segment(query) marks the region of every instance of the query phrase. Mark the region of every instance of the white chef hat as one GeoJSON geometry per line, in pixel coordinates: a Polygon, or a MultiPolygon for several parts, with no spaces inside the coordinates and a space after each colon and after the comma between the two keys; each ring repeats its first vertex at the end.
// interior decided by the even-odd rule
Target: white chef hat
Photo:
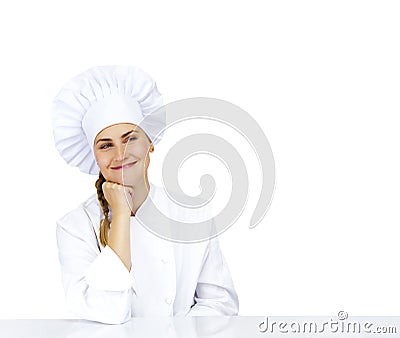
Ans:
{"type": "Polygon", "coordinates": [[[100,131],[109,126],[119,123],[132,123],[138,125],[145,132],[152,142],[156,143],[160,140],[165,123],[165,111],[162,98],[153,79],[139,68],[127,66],[100,66],[89,69],[70,80],[59,92],[54,101],[52,112],[53,133],[57,150],[68,164],[79,167],[81,171],[91,174],[99,174],[99,168],[96,162],[93,151],[94,139],[100,131]]]}

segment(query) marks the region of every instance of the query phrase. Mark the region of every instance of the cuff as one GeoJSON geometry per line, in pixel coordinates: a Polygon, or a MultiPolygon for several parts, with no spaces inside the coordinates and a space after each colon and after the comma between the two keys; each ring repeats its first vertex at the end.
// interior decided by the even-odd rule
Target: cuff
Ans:
{"type": "Polygon", "coordinates": [[[131,288],[135,291],[135,286],[133,274],[133,267],[129,273],[121,260],[113,250],[107,245],[92,263],[86,272],[85,277],[87,284],[95,289],[107,291],[125,291],[131,288]]]}

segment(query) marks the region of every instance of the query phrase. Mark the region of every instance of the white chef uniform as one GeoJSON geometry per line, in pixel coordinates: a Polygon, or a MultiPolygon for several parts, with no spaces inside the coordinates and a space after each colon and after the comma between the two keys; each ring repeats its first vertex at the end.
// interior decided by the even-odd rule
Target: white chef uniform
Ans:
{"type": "MultiPolygon", "coordinates": [[[[129,273],[120,259],[109,246],[102,247],[99,241],[99,228],[102,212],[96,196],[92,197],[57,222],[57,238],[63,283],[69,308],[79,317],[110,324],[123,323],[132,317],[147,316],[222,315],[232,316],[238,314],[238,298],[233,285],[228,267],[220,250],[217,238],[197,243],[175,243],[161,238],[148,231],[135,217],[131,217],[131,251],[132,267],[129,273]]],[[[172,214],[180,211],[170,203],[163,189],[150,184],[149,198],[162,210],[170,210],[172,214]]]]}

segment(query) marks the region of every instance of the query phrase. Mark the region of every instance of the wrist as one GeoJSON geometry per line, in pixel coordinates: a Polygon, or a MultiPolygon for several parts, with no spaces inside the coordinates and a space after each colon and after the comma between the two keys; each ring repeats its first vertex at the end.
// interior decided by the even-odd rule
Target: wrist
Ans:
{"type": "Polygon", "coordinates": [[[121,218],[130,217],[131,212],[130,208],[118,208],[114,209],[110,209],[112,210],[112,218],[121,218]]]}

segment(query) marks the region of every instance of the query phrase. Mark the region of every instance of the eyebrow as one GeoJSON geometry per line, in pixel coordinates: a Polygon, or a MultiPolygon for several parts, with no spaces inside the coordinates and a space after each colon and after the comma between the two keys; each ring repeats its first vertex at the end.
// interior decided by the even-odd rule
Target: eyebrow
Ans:
{"type": "MultiPolygon", "coordinates": [[[[138,133],[138,131],[136,130],[131,130],[127,132],[120,136],[121,140],[122,139],[133,133],[138,133]]],[[[112,141],[112,139],[110,138],[102,138],[98,140],[97,139],[96,144],[102,141],[112,141]]]]}

